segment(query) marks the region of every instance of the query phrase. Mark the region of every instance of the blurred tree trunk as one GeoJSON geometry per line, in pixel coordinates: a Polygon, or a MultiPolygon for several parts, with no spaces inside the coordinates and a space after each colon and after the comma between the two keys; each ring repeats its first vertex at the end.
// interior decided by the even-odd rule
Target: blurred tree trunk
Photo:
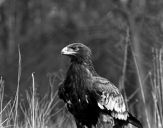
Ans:
{"type": "MultiPolygon", "coordinates": [[[[7,45],[8,31],[6,23],[7,22],[7,18],[5,13],[6,7],[5,9],[4,3],[0,3],[0,75],[2,78],[2,79],[6,80],[7,74],[7,72],[6,74],[8,68],[7,63],[7,54],[6,56],[7,49],[7,45]]],[[[10,90],[9,86],[5,86],[4,90],[5,92],[5,96],[4,98],[5,102],[9,101],[11,97],[12,93],[11,88],[10,90]],[[6,95],[7,94],[9,95],[6,95]]]]}
{"type": "MultiPolygon", "coordinates": [[[[142,99],[142,105],[138,107],[140,108],[144,108],[144,110],[143,110],[145,113],[144,117],[142,117],[147,126],[150,128],[149,123],[151,119],[148,117],[150,117],[148,113],[149,110],[147,110],[150,103],[147,104],[146,99],[145,97],[149,97],[147,96],[149,95],[147,91],[149,87],[148,86],[145,81],[143,84],[143,82],[147,73],[146,69],[144,66],[145,61],[143,60],[146,60],[145,56],[143,55],[144,49],[141,47],[143,47],[142,40],[141,35],[143,19],[145,17],[146,9],[146,0],[140,0],[136,1],[132,0],[130,4],[130,8],[127,9],[128,12],[128,20],[129,26],[131,33],[131,41],[133,57],[134,57],[133,59],[135,64],[137,75],[137,81],[140,89],[139,94],[139,100],[142,99]]],[[[137,112],[140,113],[143,111],[141,110],[137,112]]],[[[125,7],[127,8],[127,6],[125,7]]]]}
{"type": "MultiPolygon", "coordinates": [[[[129,29],[130,33],[130,41],[131,49],[130,49],[128,54],[132,54],[133,53],[135,57],[136,55],[137,64],[139,65],[139,69],[140,73],[141,74],[135,74],[136,70],[134,62],[133,55],[128,55],[127,61],[126,74],[126,78],[125,84],[127,91],[129,91],[130,94],[128,95],[132,95],[138,87],[140,87],[141,86],[135,87],[133,84],[134,82],[136,85],[140,85],[140,83],[138,83],[138,75],[139,75],[142,80],[141,81],[145,78],[145,70],[143,66],[144,58],[143,59],[142,49],[141,38],[140,33],[142,29],[142,24],[145,13],[146,5],[146,0],[136,0],[138,1],[130,0],[120,0],[119,4],[117,4],[118,6],[118,8],[117,8],[126,20],[126,23],[129,29]],[[132,86],[131,84],[132,83],[132,86]]],[[[142,99],[142,95],[140,91],[138,92],[140,92],[138,96],[139,96],[139,99],[142,99]]],[[[144,89],[142,90],[146,90],[147,86],[145,85],[143,87],[144,89]]],[[[144,108],[144,105],[140,106],[144,108]]],[[[143,117],[144,120],[146,117],[143,117]]],[[[142,112],[138,112],[138,114],[140,113],[142,112]]],[[[145,122],[147,120],[143,121],[145,122]]],[[[134,102],[135,104],[135,101],[134,102]]]]}
{"type": "Polygon", "coordinates": [[[15,51],[16,43],[16,35],[17,31],[16,24],[16,17],[17,19],[16,14],[16,0],[9,0],[6,6],[6,13],[7,21],[8,35],[7,48],[8,46],[7,55],[8,55],[7,60],[8,62],[12,62],[13,57],[12,57],[15,51]]]}
{"type": "Polygon", "coordinates": [[[18,43],[21,43],[21,39],[23,35],[25,32],[23,34],[23,31],[25,31],[27,27],[27,21],[26,23],[28,16],[28,4],[29,0],[6,0],[0,7],[0,31],[0,61],[1,59],[0,66],[0,71],[4,73],[5,76],[4,77],[8,80],[7,85],[13,85],[7,88],[11,88],[6,90],[13,90],[13,93],[16,88],[17,84],[16,85],[17,79],[17,68],[13,68],[16,67],[17,67],[17,57],[18,59],[17,52],[17,47],[18,43]]]}
{"type": "Polygon", "coordinates": [[[25,34],[25,32],[27,29],[27,22],[29,17],[28,12],[28,6],[29,0],[9,0],[5,3],[5,7],[6,23],[7,32],[8,36],[6,37],[7,39],[7,60],[10,64],[12,62],[14,58],[15,52],[17,48],[18,43],[21,43],[21,35],[25,34]]]}
{"type": "MultiPolygon", "coordinates": [[[[3,73],[5,70],[6,58],[6,54],[5,54],[7,49],[7,45],[6,44],[7,42],[6,43],[7,34],[6,24],[4,23],[6,23],[6,19],[5,15],[4,8],[1,4],[0,6],[0,72],[3,73]]],[[[4,75],[4,74],[0,74],[3,75],[4,75]]]]}

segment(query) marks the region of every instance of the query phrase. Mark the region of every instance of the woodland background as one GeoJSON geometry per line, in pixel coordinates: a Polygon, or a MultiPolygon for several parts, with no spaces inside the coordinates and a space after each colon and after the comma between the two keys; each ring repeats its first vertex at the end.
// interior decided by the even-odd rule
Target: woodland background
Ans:
{"type": "Polygon", "coordinates": [[[143,87],[145,91],[146,101],[146,106],[150,111],[153,108],[151,98],[152,97],[149,77],[148,78],[149,73],[153,71],[153,49],[161,49],[163,46],[163,0],[0,0],[0,74],[3,78],[5,82],[5,100],[7,100],[14,96],[17,88],[18,75],[18,60],[19,62],[18,48],[19,46],[21,52],[22,62],[21,66],[22,70],[20,82],[20,97],[24,97],[25,91],[30,89],[32,85],[31,83],[32,79],[31,74],[35,71],[35,81],[39,96],[42,97],[49,90],[49,77],[55,77],[54,91],[56,91],[59,83],[65,74],[69,63],[68,59],[60,54],[61,49],[66,45],[73,42],[80,42],[89,46],[93,52],[93,60],[95,68],[100,75],[107,78],[118,86],[127,97],[130,110],[144,123],[142,124],[146,126],[146,118],[142,112],[144,112],[144,107],[133,57],[132,53],[135,55],[141,72],[139,74],[143,82],[143,87]],[[124,74],[123,70],[124,68],[126,44],[127,31],[128,29],[131,35],[130,40],[130,50],[128,50],[126,69],[124,74]],[[125,74],[124,84],[125,88],[121,86],[121,81],[125,74]]]}

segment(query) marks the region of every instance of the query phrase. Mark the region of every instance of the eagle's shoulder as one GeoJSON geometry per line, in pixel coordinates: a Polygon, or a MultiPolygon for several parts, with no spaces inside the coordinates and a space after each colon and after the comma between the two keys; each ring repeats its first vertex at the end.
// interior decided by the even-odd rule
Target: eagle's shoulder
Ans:
{"type": "Polygon", "coordinates": [[[94,82],[96,83],[96,82],[100,84],[107,84],[111,81],[109,81],[105,78],[98,76],[94,76],[93,79],[94,82]]]}
{"type": "Polygon", "coordinates": [[[116,95],[118,95],[120,93],[118,88],[111,82],[107,79],[99,76],[96,76],[92,78],[93,80],[94,89],[95,87],[97,90],[101,90],[102,92],[105,91],[103,92],[114,93],[116,95]]]}

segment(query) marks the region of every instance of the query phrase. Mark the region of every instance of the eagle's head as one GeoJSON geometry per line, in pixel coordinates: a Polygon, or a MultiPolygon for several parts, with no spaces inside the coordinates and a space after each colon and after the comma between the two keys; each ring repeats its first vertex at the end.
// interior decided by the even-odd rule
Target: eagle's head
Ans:
{"type": "Polygon", "coordinates": [[[91,59],[91,52],[90,48],[89,48],[85,45],[81,43],[73,43],[68,45],[62,49],[61,54],[66,55],[70,57],[72,62],[76,62],[81,63],[87,61],[89,59],[91,59]]]}

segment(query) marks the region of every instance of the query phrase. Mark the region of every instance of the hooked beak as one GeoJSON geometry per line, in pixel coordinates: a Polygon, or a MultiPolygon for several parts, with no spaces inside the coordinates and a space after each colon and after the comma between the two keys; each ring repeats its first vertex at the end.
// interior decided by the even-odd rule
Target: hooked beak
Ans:
{"type": "Polygon", "coordinates": [[[66,55],[73,55],[77,53],[72,49],[66,46],[67,47],[65,47],[61,50],[61,54],[66,55]]]}

